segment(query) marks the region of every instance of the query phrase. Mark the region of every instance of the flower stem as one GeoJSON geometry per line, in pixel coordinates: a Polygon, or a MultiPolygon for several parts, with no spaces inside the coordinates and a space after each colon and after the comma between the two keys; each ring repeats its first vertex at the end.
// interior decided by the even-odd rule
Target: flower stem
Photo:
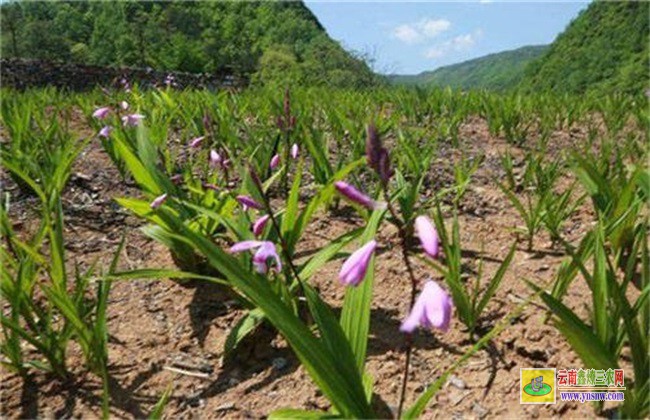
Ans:
{"type": "Polygon", "coordinates": [[[260,181],[252,166],[248,169],[252,176],[251,177],[259,192],[262,198],[262,203],[267,214],[269,215],[272,226],[279,240],[284,258],[293,275],[302,288],[302,282],[298,274],[297,269],[293,263],[287,244],[283,236],[279,225],[273,213],[270,202],[264,191],[260,181]]]}
{"type": "MultiPolygon", "coordinates": [[[[395,226],[397,227],[400,240],[402,259],[407,270],[411,284],[411,295],[408,313],[412,308],[415,302],[417,294],[417,286],[418,282],[416,277],[408,255],[408,235],[406,223],[400,219],[395,209],[391,203],[386,183],[382,183],[384,198],[387,203],[387,208],[393,218],[395,226]]],[[[402,413],[409,373],[413,342],[412,336],[409,333],[406,337],[405,359],[404,368],[404,374],[401,386],[398,407],[397,418],[400,418],[402,413]]]]}

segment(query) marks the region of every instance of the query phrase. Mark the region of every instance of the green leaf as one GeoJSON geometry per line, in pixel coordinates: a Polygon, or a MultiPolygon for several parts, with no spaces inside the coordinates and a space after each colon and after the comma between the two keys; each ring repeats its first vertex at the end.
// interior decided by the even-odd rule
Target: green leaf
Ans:
{"type": "Polygon", "coordinates": [[[165,408],[172,394],[173,390],[172,382],[170,383],[164,392],[159,400],[154,407],[148,418],[148,419],[153,420],[157,420],[161,419],[165,408]]]}
{"type": "MultiPolygon", "coordinates": [[[[543,300],[549,308],[557,317],[555,321],[557,327],[565,337],[573,349],[583,361],[587,367],[598,369],[605,367],[618,367],[617,361],[600,340],[585,323],[581,320],[569,309],[563,304],[548,293],[542,291],[541,296],[543,300]]],[[[542,290],[539,287],[530,281],[526,281],[530,287],[539,292],[542,290]]]]}
{"type": "Polygon", "coordinates": [[[328,350],[321,345],[320,341],[294,313],[292,309],[273,291],[267,278],[243,268],[237,259],[223,251],[209,239],[197,234],[186,226],[176,217],[165,208],[161,208],[159,212],[164,221],[205,256],[210,264],[225,276],[232,285],[255,305],[263,311],[267,318],[282,334],[290,345],[305,368],[317,385],[342,415],[346,417],[372,417],[372,410],[366,401],[362,386],[355,386],[356,379],[346,376],[340,368],[338,358],[332,356],[328,350]]]}
{"type": "MultiPolygon", "coordinates": [[[[370,323],[370,314],[374,277],[374,272],[375,256],[371,260],[365,276],[360,285],[353,287],[348,287],[346,291],[341,316],[341,323],[343,330],[347,336],[356,359],[357,366],[360,373],[363,373],[366,355],[367,345],[370,323]]],[[[374,238],[377,230],[385,214],[386,210],[375,210],[371,216],[364,233],[361,238],[361,245],[365,244],[374,238]]]]}
{"type": "Polygon", "coordinates": [[[206,280],[215,283],[225,285],[230,285],[228,281],[220,278],[181,271],[168,269],[157,269],[145,268],[143,269],[139,269],[117,272],[105,276],[106,279],[111,280],[122,280],[145,279],[191,279],[206,280]]]}
{"type": "Polygon", "coordinates": [[[163,193],[162,188],[160,188],[155,179],[149,172],[143,164],[120,136],[114,136],[114,142],[117,151],[124,161],[127,167],[139,185],[148,192],[156,195],[163,193]]]}
{"type": "Polygon", "coordinates": [[[264,313],[258,308],[256,308],[251,310],[242,317],[231,330],[226,339],[224,346],[224,356],[225,358],[229,357],[245,337],[257,329],[258,326],[261,325],[265,318],[264,313]]]}
{"type": "Polygon", "coordinates": [[[295,172],[294,178],[287,202],[286,210],[282,219],[281,228],[282,236],[286,237],[288,232],[294,227],[296,220],[298,210],[300,194],[300,186],[302,178],[303,160],[301,159],[295,172]]]}
{"type": "Polygon", "coordinates": [[[357,368],[354,354],[345,333],[331,309],[320,297],[316,291],[308,284],[303,284],[304,293],[310,309],[310,312],[319,328],[321,341],[329,351],[331,355],[338,362],[340,371],[350,380],[350,386],[355,387],[349,391],[356,391],[357,395],[359,391],[363,394],[365,394],[361,372],[357,368]]]}
{"type": "Polygon", "coordinates": [[[299,409],[287,408],[283,408],[272,412],[268,416],[269,420],[278,419],[340,419],[341,417],[326,412],[320,411],[303,410],[299,409]]]}
{"type": "Polygon", "coordinates": [[[484,293],[475,311],[475,317],[478,318],[491,299],[494,295],[508,268],[514,256],[516,248],[516,243],[514,243],[511,248],[508,254],[500,266],[497,272],[492,279],[487,289],[484,293]]]}

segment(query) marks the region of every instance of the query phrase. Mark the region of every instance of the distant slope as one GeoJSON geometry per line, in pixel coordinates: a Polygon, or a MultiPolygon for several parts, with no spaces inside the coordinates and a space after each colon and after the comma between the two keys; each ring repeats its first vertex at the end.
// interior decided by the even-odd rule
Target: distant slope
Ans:
{"type": "Polygon", "coordinates": [[[2,15],[1,36],[3,57],[17,57],[52,60],[107,66],[151,67],[158,70],[176,70],[188,72],[231,72],[249,77],[255,82],[302,83],[313,85],[332,84],[337,86],[358,87],[373,83],[377,78],[364,61],[344,50],[339,43],[331,39],[311,11],[300,1],[231,2],[209,1],[110,1],[59,1],[45,2],[17,1],[3,2],[0,8],[2,15]]]}
{"type": "Polygon", "coordinates": [[[649,17],[650,3],[644,1],[634,2],[615,2],[595,1],[577,17],[553,43],[547,53],[530,64],[526,71],[525,79],[522,83],[522,88],[530,91],[551,90],[576,93],[595,91],[600,93],[617,92],[631,93],[644,91],[648,85],[648,62],[650,28],[649,17]]]}
{"type": "Polygon", "coordinates": [[[547,51],[548,46],[542,45],[540,46],[527,46],[512,50],[492,54],[460,63],[439,68],[433,71],[424,72],[414,76],[390,76],[393,82],[399,84],[412,84],[443,87],[449,86],[453,88],[474,89],[505,90],[516,86],[521,80],[527,65],[547,51]]]}

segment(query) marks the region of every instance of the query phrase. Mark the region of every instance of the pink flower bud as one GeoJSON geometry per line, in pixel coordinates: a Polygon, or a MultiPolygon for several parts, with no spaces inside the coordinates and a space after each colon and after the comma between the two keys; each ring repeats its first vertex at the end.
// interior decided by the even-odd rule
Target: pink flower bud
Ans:
{"type": "Polygon", "coordinates": [[[260,210],[263,209],[263,206],[254,200],[252,197],[244,195],[239,195],[236,199],[243,207],[245,212],[248,208],[252,208],[260,210]]]}
{"type": "Polygon", "coordinates": [[[98,134],[100,137],[109,138],[110,134],[111,130],[112,132],[112,127],[108,126],[104,126],[99,132],[98,134]]]}
{"type": "Polygon", "coordinates": [[[352,254],[344,263],[339,274],[339,278],[342,284],[350,286],[357,286],[365,277],[369,264],[377,245],[376,241],[372,240],[352,254]]]}
{"type": "Polygon", "coordinates": [[[263,232],[266,225],[271,216],[267,215],[264,215],[254,222],[253,227],[253,232],[255,236],[260,236],[263,232]]]}
{"type": "Polygon", "coordinates": [[[217,151],[211,149],[209,157],[209,162],[211,167],[216,167],[222,163],[222,158],[217,151]]]}
{"type": "Polygon", "coordinates": [[[299,152],[299,148],[298,144],[294,143],[291,148],[290,153],[290,154],[293,159],[297,159],[299,152]]]}
{"type": "Polygon", "coordinates": [[[421,293],[418,297],[410,313],[400,327],[400,331],[408,333],[412,333],[418,326],[426,328],[437,328],[444,332],[448,330],[451,318],[451,314],[453,309],[453,302],[449,295],[435,282],[429,279],[426,283],[421,293]]]}
{"type": "Polygon", "coordinates": [[[435,259],[440,255],[440,240],[436,229],[430,220],[430,219],[425,216],[418,216],[415,221],[415,229],[424,250],[429,256],[435,259]]]}
{"type": "Polygon", "coordinates": [[[173,184],[178,185],[182,184],[183,180],[183,175],[181,174],[176,174],[172,176],[171,175],[170,179],[173,184]]]}
{"type": "Polygon", "coordinates": [[[276,169],[280,162],[280,158],[279,154],[275,154],[271,159],[270,164],[271,165],[269,165],[271,169],[276,169]]]}
{"type": "Polygon", "coordinates": [[[166,201],[167,197],[167,193],[164,193],[156,198],[151,202],[150,206],[152,209],[156,209],[158,208],[166,201]]]}
{"type": "Polygon", "coordinates": [[[189,145],[192,148],[198,148],[201,144],[205,137],[206,136],[199,136],[201,137],[196,137],[190,140],[189,145]]]}
{"type": "Polygon", "coordinates": [[[145,118],[143,115],[139,114],[130,114],[122,117],[122,121],[124,126],[138,126],[141,121],[141,120],[145,118]]]}
{"type": "Polygon", "coordinates": [[[108,107],[101,107],[94,111],[92,115],[94,118],[101,119],[105,119],[108,115],[110,111],[110,108],[108,107]]]}
{"type": "Polygon", "coordinates": [[[372,210],[376,209],[382,207],[369,197],[358,190],[349,184],[345,182],[341,181],[337,181],[334,185],[338,192],[351,201],[372,210]]]}
{"type": "Polygon", "coordinates": [[[129,104],[125,101],[121,101],[120,105],[123,110],[127,110],[129,108],[129,104]]]}

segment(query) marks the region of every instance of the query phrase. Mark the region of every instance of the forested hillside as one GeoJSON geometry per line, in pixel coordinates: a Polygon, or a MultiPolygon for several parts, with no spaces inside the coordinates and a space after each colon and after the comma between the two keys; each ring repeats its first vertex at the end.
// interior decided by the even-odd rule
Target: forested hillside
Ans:
{"type": "Polygon", "coordinates": [[[474,89],[505,90],[516,86],[522,79],[526,66],[533,60],[541,55],[547,50],[549,46],[527,46],[517,49],[493,54],[452,65],[442,67],[433,71],[424,72],[414,76],[393,76],[391,81],[401,84],[413,84],[443,87],[449,86],[453,88],[474,89]]]}
{"type": "Polygon", "coordinates": [[[578,93],[590,91],[607,92],[623,92],[632,93],[646,90],[648,82],[648,45],[650,33],[649,13],[650,2],[616,2],[596,1],[583,11],[553,43],[547,53],[532,63],[527,70],[522,87],[530,91],[551,90],[578,93]]]}
{"type": "Polygon", "coordinates": [[[253,82],[284,82],[355,87],[372,84],[376,77],[363,60],[350,54],[328,36],[313,14],[300,2],[120,2],[12,2],[2,5],[2,57],[18,57],[54,60],[112,66],[133,66],[192,72],[232,72],[250,77],[253,82]]]}

